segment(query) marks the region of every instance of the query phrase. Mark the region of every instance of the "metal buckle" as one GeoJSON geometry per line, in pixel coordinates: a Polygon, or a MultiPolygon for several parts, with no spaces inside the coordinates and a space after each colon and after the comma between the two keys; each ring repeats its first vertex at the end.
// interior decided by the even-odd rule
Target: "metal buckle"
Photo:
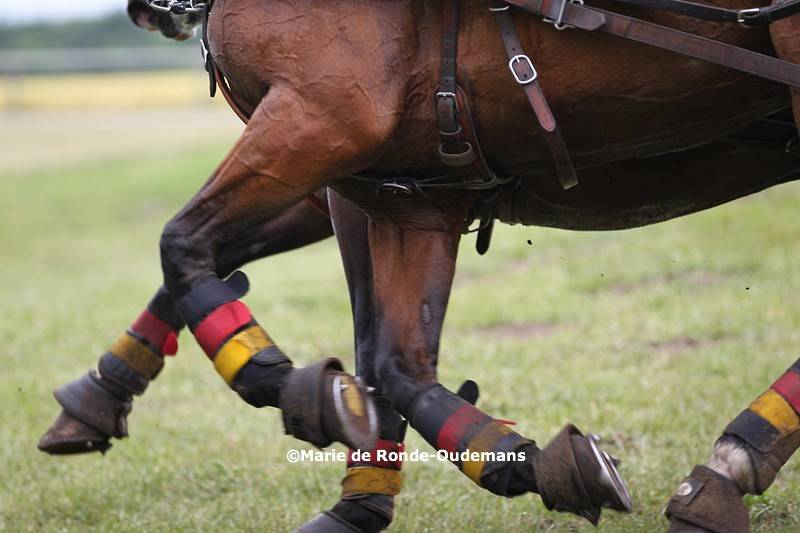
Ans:
{"type": "Polygon", "coordinates": [[[746,24],[750,18],[754,18],[748,15],[756,15],[761,12],[761,8],[748,8],[750,9],[745,9],[738,11],[737,16],[737,22],[739,23],[746,24]]]}
{"type": "Polygon", "coordinates": [[[462,111],[458,107],[458,99],[455,93],[448,91],[440,91],[436,93],[436,98],[448,98],[453,101],[453,107],[456,111],[456,113],[460,113],[462,111]]]}
{"type": "Polygon", "coordinates": [[[522,54],[511,57],[509,61],[508,66],[518,84],[525,85],[532,83],[538,78],[538,74],[529,56],[522,54]],[[513,66],[518,62],[526,62],[532,73],[532,77],[529,79],[522,79],[513,66]]]}
{"type": "Polygon", "coordinates": [[[563,23],[563,19],[566,8],[568,3],[576,5],[584,5],[584,0],[561,0],[561,5],[560,5],[557,17],[554,20],[546,16],[543,20],[544,22],[553,24],[554,28],[560,31],[574,27],[570,25],[563,23]]]}

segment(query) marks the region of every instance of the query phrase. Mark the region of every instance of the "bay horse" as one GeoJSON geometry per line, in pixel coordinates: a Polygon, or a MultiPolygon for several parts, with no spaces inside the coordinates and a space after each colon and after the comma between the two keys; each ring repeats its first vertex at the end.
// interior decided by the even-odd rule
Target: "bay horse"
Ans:
{"type": "MultiPolygon", "coordinates": [[[[209,49],[249,121],[243,136],[200,191],[166,227],[160,241],[166,293],[222,376],[249,404],[281,408],[287,433],[321,446],[334,440],[365,449],[398,451],[407,420],[433,447],[455,453],[452,461],[479,486],[505,497],[538,492],[548,508],[576,513],[596,523],[603,507],[628,511],[631,503],[612,459],[571,425],[543,449],[477,409],[471,386],[454,395],[436,381],[439,339],[454,272],[457,244],[472,218],[583,230],[625,229],[685,215],[797,178],[800,158],[784,141],[776,151],[764,136],[761,120],[787,109],[799,96],[780,84],[604,35],[558,31],[521,12],[515,13],[523,48],[534,49],[543,84],[572,155],[581,185],[565,191],[554,178],[546,136],[533,124],[525,95],[507,76],[502,43],[494,31],[488,2],[463,3],[458,67],[485,156],[499,175],[517,177],[483,191],[468,188],[424,189],[427,178],[453,173],[438,156],[437,118],[429,97],[437,93],[442,20],[438,2],[406,1],[293,2],[244,0],[217,0],[208,20],[209,49]],[[358,375],[373,391],[345,373],[336,360],[296,370],[239,300],[248,286],[242,273],[221,281],[217,264],[222,250],[324,186],[332,190],[330,209],[353,300],[358,375]],[[480,460],[466,452],[519,452],[524,460],[480,460]]],[[[697,466],[675,493],[667,509],[673,531],[747,531],[748,517],[741,495],[764,492],[800,443],[800,362],[795,365],[725,429],[707,466],[697,466]]],[[[351,462],[344,480],[342,502],[301,529],[305,531],[370,531],[388,526],[393,496],[400,491],[399,463],[351,462]]],[[[623,9],[642,18],[798,62],[798,21],[789,18],[763,30],[699,22],[672,14],[623,9]]],[[[139,382],[129,371],[145,358],[139,346],[125,340],[92,381],[139,382]]],[[[130,338],[146,343],[146,334],[168,329],[149,317],[130,338]]],[[[58,401],[79,413],[67,390],[58,401]]],[[[754,8],[750,2],[725,2],[738,9],[754,8]]]]}

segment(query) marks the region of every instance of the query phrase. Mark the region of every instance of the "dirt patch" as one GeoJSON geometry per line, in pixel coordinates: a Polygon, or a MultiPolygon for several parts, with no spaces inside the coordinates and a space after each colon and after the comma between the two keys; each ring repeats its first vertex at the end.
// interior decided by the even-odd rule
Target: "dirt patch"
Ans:
{"type": "Polygon", "coordinates": [[[506,323],[480,327],[472,330],[473,333],[498,339],[527,339],[546,336],[551,334],[558,328],[558,324],[539,322],[527,322],[523,323],[506,323]]]}

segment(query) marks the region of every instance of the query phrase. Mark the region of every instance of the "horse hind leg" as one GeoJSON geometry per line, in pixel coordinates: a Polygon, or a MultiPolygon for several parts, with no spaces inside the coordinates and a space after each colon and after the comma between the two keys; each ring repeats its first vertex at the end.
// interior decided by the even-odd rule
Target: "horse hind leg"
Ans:
{"type": "Polygon", "coordinates": [[[665,512],[671,521],[670,531],[674,533],[703,531],[739,533],[749,531],[749,514],[742,501],[743,494],[762,494],[772,484],[781,468],[800,446],[800,359],[763,394],[729,424],[715,445],[712,457],[706,466],[698,465],[681,484],[670,500],[665,512]]]}
{"type": "MultiPolygon", "coordinates": [[[[164,356],[177,353],[177,337],[185,325],[171,297],[163,286],[157,292],[138,319],[128,328],[99,360],[98,369],[58,389],[54,395],[63,410],[51,427],[40,440],[37,448],[47,453],[59,455],[107,451],[111,446],[111,438],[127,437],[127,417],[131,409],[133,397],[143,394],[151,381],[157,377],[164,365],[164,356]]],[[[316,192],[317,200],[302,202],[221,247],[217,254],[218,275],[226,276],[244,264],[254,260],[319,241],[332,235],[329,217],[324,211],[327,200],[326,190],[316,192]]]]}
{"type": "Polygon", "coordinates": [[[387,198],[386,207],[395,214],[388,220],[373,197],[362,203],[370,216],[369,235],[372,262],[376,328],[376,371],[382,392],[428,443],[447,454],[448,458],[477,485],[496,494],[509,497],[531,492],[538,493],[548,508],[575,513],[597,523],[602,506],[630,511],[630,499],[611,459],[596,448],[596,444],[570,425],[542,451],[533,442],[478,409],[469,401],[448,390],[436,380],[439,340],[454,273],[458,245],[466,216],[475,199],[472,194],[450,194],[441,197],[387,198]]]}

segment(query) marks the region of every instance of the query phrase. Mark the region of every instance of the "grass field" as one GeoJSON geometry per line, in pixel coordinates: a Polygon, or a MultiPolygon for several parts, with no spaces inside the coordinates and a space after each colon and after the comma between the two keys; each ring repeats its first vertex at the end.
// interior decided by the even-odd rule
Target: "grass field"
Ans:
{"type": "MultiPolygon", "coordinates": [[[[693,464],[707,460],[713,441],[724,426],[800,354],[800,267],[800,187],[790,184],[715,210],[646,229],[616,233],[572,233],[533,228],[499,228],[491,254],[481,259],[474,253],[472,236],[465,240],[441,351],[440,380],[452,389],[469,377],[482,384],[481,408],[494,415],[517,420],[519,430],[544,444],[568,421],[605,436],[607,449],[620,457],[635,500],[634,514],[605,516],[600,531],[647,532],[665,529],[660,513],[669,495],[693,464]]],[[[184,336],[182,348],[144,397],[137,399],[130,420],[131,438],[117,443],[106,457],[50,458],[34,447],[58,410],[50,391],[85,372],[141,309],[160,280],[157,245],[160,228],[200,184],[224,152],[225,143],[198,143],[175,150],[75,162],[28,171],[0,167],[0,338],[3,342],[0,376],[0,531],[288,531],[336,501],[342,464],[288,464],[283,456],[298,443],[283,436],[278,412],[250,408],[225,386],[192,340],[184,336]]],[[[245,301],[294,361],[304,364],[335,353],[352,368],[351,327],[347,297],[335,243],[330,241],[246,267],[254,288],[245,301]]],[[[546,512],[533,496],[504,500],[480,491],[448,464],[409,464],[392,531],[590,531],[581,520],[546,512]]],[[[767,495],[748,500],[756,531],[797,531],[800,526],[800,464],[794,457],[767,495]]],[[[407,448],[430,449],[411,431],[407,448]]]]}

